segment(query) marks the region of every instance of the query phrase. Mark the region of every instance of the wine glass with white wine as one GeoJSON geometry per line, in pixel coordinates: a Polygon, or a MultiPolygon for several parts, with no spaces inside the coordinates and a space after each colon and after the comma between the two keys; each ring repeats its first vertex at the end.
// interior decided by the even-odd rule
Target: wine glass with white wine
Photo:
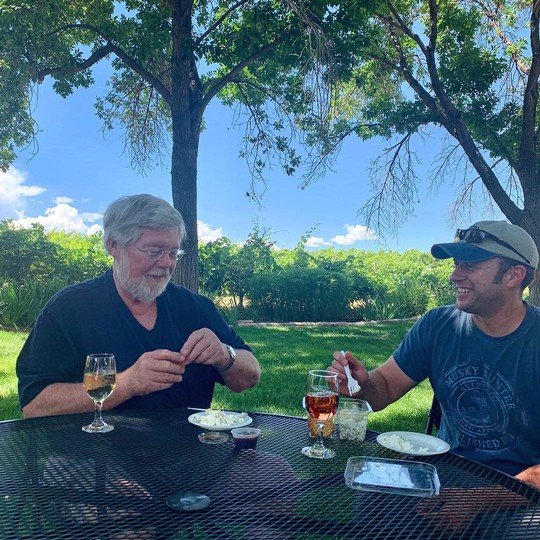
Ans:
{"type": "Polygon", "coordinates": [[[102,406],[105,399],[110,396],[114,389],[116,384],[116,366],[114,354],[105,353],[89,354],[86,360],[83,384],[84,388],[88,395],[95,402],[95,414],[93,422],[91,424],[83,426],[81,430],[91,433],[105,433],[113,430],[114,426],[105,423],[102,417],[102,406]]]}
{"type": "Polygon", "coordinates": [[[316,419],[317,425],[317,439],[313,445],[302,448],[302,453],[307,456],[312,458],[323,459],[334,458],[335,452],[324,445],[322,433],[325,423],[333,418],[337,412],[339,399],[339,384],[337,373],[325,370],[311,370],[308,374],[305,401],[305,407],[309,414],[316,419]]]}

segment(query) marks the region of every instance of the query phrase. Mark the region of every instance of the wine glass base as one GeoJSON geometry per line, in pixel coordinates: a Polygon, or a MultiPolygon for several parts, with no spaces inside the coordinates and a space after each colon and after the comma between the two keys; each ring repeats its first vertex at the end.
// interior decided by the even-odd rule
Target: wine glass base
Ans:
{"type": "Polygon", "coordinates": [[[107,424],[96,426],[95,426],[91,424],[82,427],[82,430],[88,433],[106,433],[112,431],[114,428],[114,426],[107,424]]]}
{"type": "Polygon", "coordinates": [[[301,453],[310,458],[323,459],[328,459],[332,458],[336,455],[334,451],[328,448],[324,447],[322,449],[316,448],[312,446],[302,447],[301,453]]]}
{"type": "Polygon", "coordinates": [[[228,441],[229,437],[228,433],[224,432],[212,431],[207,431],[198,435],[199,442],[200,441],[207,444],[222,444],[228,441]]]}

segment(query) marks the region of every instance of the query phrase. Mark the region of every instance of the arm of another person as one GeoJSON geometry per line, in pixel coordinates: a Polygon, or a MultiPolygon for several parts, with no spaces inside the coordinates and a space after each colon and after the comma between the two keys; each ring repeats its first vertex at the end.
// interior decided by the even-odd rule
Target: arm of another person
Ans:
{"type": "Polygon", "coordinates": [[[335,352],[333,356],[334,359],[329,369],[338,373],[341,393],[348,396],[346,377],[344,367],[348,363],[352,375],[358,382],[361,387],[361,391],[353,396],[364,399],[369,402],[374,411],[382,410],[387,406],[400,398],[418,383],[406,375],[397,364],[393,356],[380,366],[368,372],[363,363],[358,360],[348,351],[345,356],[340,352],[335,352]]]}
{"type": "Polygon", "coordinates": [[[540,463],[527,468],[520,473],[515,476],[518,479],[530,485],[540,489],[540,463]]]}
{"type": "Polygon", "coordinates": [[[260,378],[261,371],[258,361],[250,351],[243,349],[236,349],[237,357],[231,367],[222,372],[229,364],[231,360],[227,347],[209,328],[203,328],[193,332],[180,350],[181,358],[187,365],[191,362],[212,365],[220,372],[227,387],[235,392],[241,392],[256,385],[260,378]]]}

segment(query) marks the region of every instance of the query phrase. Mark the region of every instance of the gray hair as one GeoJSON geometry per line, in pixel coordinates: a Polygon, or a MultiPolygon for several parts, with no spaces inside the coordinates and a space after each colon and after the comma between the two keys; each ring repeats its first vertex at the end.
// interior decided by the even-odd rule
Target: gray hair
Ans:
{"type": "Polygon", "coordinates": [[[155,230],[170,229],[178,229],[181,244],[186,236],[185,225],[181,214],[165,200],[148,194],[140,194],[121,197],[112,203],[105,212],[103,219],[103,241],[105,248],[109,253],[108,243],[113,240],[123,247],[138,240],[140,236],[140,229],[151,229],[155,230]]]}

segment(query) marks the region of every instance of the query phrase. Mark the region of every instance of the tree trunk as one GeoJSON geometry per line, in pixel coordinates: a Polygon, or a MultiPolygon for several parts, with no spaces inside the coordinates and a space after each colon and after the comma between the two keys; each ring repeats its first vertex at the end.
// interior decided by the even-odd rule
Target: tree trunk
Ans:
{"type": "MultiPolygon", "coordinates": [[[[538,209],[540,209],[540,194],[537,187],[536,174],[522,181],[524,196],[524,202],[523,221],[517,224],[525,229],[531,236],[535,242],[540,251],[540,217],[538,209]]],[[[529,287],[529,302],[534,305],[540,306],[540,284],[536,278],[529,287]]]]}
{"type": "Polygon", "coordinates": [[[173,139],[171,177],[173,205],[181,213],[186,225],[187,235],[182,248],[186,253],[179,263],[172,280],[196,292],[198,288],[198,246],[197,223],[197,162],[202,110],[200,91],[195,82],[199,80],[194,72],[195,67],[186,53],[189,49],[186,44],[192,37],[191,19],[192,2],[188,0],[174,0],[170,2],[172,11],[173,55],[171,67],[172,89],[171,111],[173,139]]]}
{"type": "Polygon", "coordinates": [[[197,223],[197,160],[198,136],[195,143],[191,139],[174,136],[173,141],[171,178],[173,205],[181,214],[185,222],[187,234],[182,248],[185,252],[184,256],[179,262],[173,280],[195,292],[198,290],[198,246],[197,223]]]}

